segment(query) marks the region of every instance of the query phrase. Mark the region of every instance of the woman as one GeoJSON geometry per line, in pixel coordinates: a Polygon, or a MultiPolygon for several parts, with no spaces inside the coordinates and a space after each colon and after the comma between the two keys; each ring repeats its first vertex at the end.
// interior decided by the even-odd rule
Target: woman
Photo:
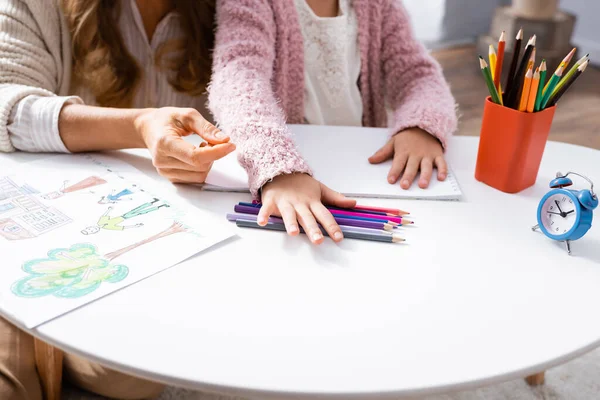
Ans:
{"type": "MultiPolygon", "coordinates": [[[[44,0],[1,0],[0,5],[0,151],[75,152],[148,147],[158,172],[174,182],[203,182],[213,162],[234,150],[234,145],[196,110],[204,110],[205,88],[210,76],[213,38],[214,0],[61,0],[55,3],[44,0]],[[197,148],[181,138],[191,134],[201,135],[207,143],[197,148]]],[[[35,369],[32,338],[0,317],[0,400],[41,400],[40,382],[35,369]]],[[[65,358],[65,376],[76,385],[107,397],[125,399],[145,399],[159,395],[162,385],[119,374],[68,354],[65,358]]]]}

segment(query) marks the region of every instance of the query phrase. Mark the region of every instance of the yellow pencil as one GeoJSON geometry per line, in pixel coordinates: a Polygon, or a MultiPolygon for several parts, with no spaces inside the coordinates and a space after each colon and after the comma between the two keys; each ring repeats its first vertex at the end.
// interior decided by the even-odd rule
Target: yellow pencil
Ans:
{"type": "Polygon", "coordinates": [[[527,106],[527,112],[531,113],[534,112],[537,96],[538,90],[540,83],[540,68],[538,67],[533,75],[533,79],[531,85],[527,106]]]}
{"type": "Polygon", "coordinates": [[[497,60],[497,56],[493,45],[489,45],[489,62],[490,72],[492,76],[492,80],[493,79],[495,78],[496,64],[497,60]]]}
{"type": "MultiPolygon", "coordinates": [[[[576,48],[573,48],[561,62],[557,68],[555,72],[557,71],[561,68],[565,71],[566,71],[568,66],[576,52],[576,48]]],[[[544,91],[546,90],[547,86],[547,84],[545,88],[544,86],[544,91]]]]}
{"type": "Polygon", "coordinates": [[[525,76],[524,85],[523,90],[521,95],[520,104],[518,110],[521,111],[525,112],[527,109],[529,97],[530,90],[532,82],[533,72],[532,74],[532,69],[528,69],[528,70],[525,76]]]}

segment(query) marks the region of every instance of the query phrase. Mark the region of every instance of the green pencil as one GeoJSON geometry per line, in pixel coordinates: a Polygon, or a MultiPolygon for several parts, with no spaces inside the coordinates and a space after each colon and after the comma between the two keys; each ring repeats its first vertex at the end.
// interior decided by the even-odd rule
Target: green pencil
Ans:
{"type": "Polygon", "coordinates": [[[544,58],[541,63],[540,68],[540,80],[537,93],[534,111],[536,111],[534,112],[540,111],[542,101],[543,93],[543,89],[545,85],[547,70],[546,62],[544,58]]]}
{"type": "Polygon", "coordinates": [[[563,72],[563,67],[560,67],[552,76],[549,81],[547,88],[544,92],[542,102],[540,107],[541,110],[545,109],[554,90],[559,81],[562,76],[563,72]]]}
{"type": "Polygon", "coordinates": [[[479,56],[480,62],[480,67],[481,69],[493,102],[500,105],[501,104],[499,96],[495,86],[494,85],[492,76],[489,68],[482,56],[479,56]]]}
{"type": "Polygon", "coordinates": [[[559,82],[556,86],[552,94],[554,94],[564,86],[571,78],[576,72],[579,67],[580,66],[586,61],[589,59],[589,53],[588,53],[574,64],[572,67],[563,78],[559,82]]]}

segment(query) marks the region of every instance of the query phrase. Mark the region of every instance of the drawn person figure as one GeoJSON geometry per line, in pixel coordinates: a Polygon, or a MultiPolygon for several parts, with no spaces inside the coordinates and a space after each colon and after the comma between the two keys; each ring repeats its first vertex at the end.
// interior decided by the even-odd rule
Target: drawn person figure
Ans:
{"type": "Polygon", "coordinates": [[[83,180],[72,185],[67,187],[68,182],[70,181],[66,180],[63,183],[63,184],[59,190],[45,194],[41,197],[47,200],[52,200],[64,196],[65,194],[74,192],[100,185],[105,184],[106,180],[96,176],[92,176],[83,180]]]}
{"type": "Polygon", "coordinates": [[[147,202],[137,207],[118,217],[111,217],[109,214],[113,207],[109,207],[105,213],[99,219],[96,226],[90,226],[80,232],[85,235],[98,233],[102,229],[118,231],[131,228],[137,228],[143,226],[143,223],[139,223],[134,225],[126,225],[128,226],[121,225],[125,220],[149,213],[157,210],[163,207],[171,207],[167,204],[161,204],[157,206],[155,204],[161,200],[154,198],[152,202],[147,202]]]}
{"type": "Polygon", "coordinates": [[[123,200],[130,200],[133,198],[129,197],[123,197],[125,196],[133,194],[135,192],[133,192],[127,188],[126,188],[115,194],[115,190],[113,189],[109,195],[103,196],[102,197],[98,202],[98,204],[114,204],[123,200]]]}

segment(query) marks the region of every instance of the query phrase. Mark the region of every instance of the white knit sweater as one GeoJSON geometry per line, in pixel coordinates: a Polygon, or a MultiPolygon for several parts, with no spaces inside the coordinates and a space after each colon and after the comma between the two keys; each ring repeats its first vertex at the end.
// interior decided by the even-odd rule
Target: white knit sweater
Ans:
{"type": "Polygon", "coordinates": [[[71,77],[71,43],[66,21],[53,0],[1,0],[0,5],[0,151],[7,152],[16,150],[10,141],[7,126],[12,109],[20,100],[30,95],[49,96],[64,95],[68,93],[71,77]]]}
{"type": "MultiPolygon", "coordinates": [[[[63,105],[68,102],[82,103],[93,106],[97,105],[95,97],[88,88],[69,84],[71,80],[71,42],[63,16],[54,0],[0,0],[0,150],[5,152],[17,149],[33,152],[69,152],[61,140],[58,128],[58,119],[63,105]]],[[[141,74],[131,106],[140,108],[169,106],[197,108],[210,122],[212,117],[206,108],[206,95],[194,96],[176,91],[169,82],[170,72],[156,67],[155,58],[162,44],[172,39],[181,38],[184,34],[177,11],[172,11],[161,20],[150,39],[148,38],[135,0],[120,0],[120,11],[114,27],[120,31],[125,47],[140,68],[141,74]]]]}

